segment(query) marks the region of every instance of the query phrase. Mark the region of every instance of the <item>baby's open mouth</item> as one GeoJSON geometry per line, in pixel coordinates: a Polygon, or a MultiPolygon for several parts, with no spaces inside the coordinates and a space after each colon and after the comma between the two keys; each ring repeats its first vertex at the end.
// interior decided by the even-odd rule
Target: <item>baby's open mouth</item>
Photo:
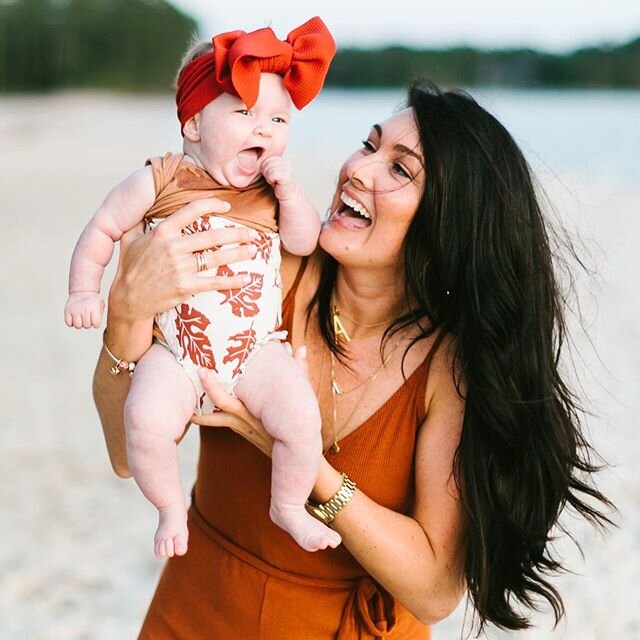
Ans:
{"type": "Polygon", "coordinates": [[[250,147],[252,148],[245,149],[239,152],[237,156],[238,160],[238,164],[242,171],[248,173],[256,173],[258,162],[263,154],[264,153],[264,149],[260,147],[250,147]]]}

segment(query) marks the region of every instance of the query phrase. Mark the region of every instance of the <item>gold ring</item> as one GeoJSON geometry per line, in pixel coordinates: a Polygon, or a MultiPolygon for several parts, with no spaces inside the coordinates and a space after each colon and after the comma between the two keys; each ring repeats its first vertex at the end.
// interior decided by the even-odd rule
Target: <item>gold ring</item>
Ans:
{"type": "Polygon", "coordinates": [[[200,252],[195,254],[197,265],[197,272],[201,272],[209,270],[206,254],[204,252],[200,252]]]}

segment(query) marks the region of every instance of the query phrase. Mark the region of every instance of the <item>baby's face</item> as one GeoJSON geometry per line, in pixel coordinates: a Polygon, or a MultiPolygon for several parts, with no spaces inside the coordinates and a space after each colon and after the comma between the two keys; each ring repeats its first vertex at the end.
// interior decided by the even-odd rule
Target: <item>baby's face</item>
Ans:
{"type": "Polygon", "coordinates": [[[196,143],[199,160],[211,176],[222,185],[243,188],[252,183],[260,175],[262,162],[269,156],[279,156],[284,153],[288,139],[288,129],[291,112],[291,100],[278,74],[262,73],[260,79],[258,101],[249,111],[240,98],[224,93],[206,106],[195,118],[199,139],[196,143]]]}

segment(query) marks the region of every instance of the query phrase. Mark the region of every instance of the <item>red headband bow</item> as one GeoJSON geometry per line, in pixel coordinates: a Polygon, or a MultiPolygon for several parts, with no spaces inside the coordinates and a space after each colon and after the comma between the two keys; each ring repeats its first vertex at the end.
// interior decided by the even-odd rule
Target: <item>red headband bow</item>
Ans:
{"type": "Polygon", "coordinates": [[[269,27],[248,33],[240,31],[223,33],[213,38],[213,51],[198,57],[185,66],[179,77],[176,98],[181,129],[187,121],[221,94],[226,92],[239,97],[248,108],[252,108],[258,97],[260,73],[276,73],[283,76],[283,82],[296,108],[301,109],[314,99],[321,89],[336,48],[335,41],[320,17],[315,17],[288,33],[286,41],[279,41],[269,27]]]}

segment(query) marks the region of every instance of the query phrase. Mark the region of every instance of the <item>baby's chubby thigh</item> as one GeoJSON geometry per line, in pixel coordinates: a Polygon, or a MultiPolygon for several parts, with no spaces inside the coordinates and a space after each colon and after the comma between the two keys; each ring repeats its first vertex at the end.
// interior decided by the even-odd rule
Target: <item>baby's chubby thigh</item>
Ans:
{"type": "Polygon", "coordinates": [[[178,441],[182,436],[196,405],[196,394],[193,384],[182,367],[171,352],[159,344],[153,344],[139,361],[135,369],[129,393],[124,408],[125,425],[128,444],[146,440],[150,436],[163,439],[167,438],[174,442],[178,441]]]}
{"type": "Polygon", "coordinates": [[[276,341],[271,341],[260,347],[247,364],[246,369],[235,388],[235,393],[243,402],[251,413],[260,419],[271,436],[284,442],[296,441],[300,444],[310,441],[315,449],[320,434],[321,420],[317,398],[302,367],[297,363],[283,343],[276,341]]]}

